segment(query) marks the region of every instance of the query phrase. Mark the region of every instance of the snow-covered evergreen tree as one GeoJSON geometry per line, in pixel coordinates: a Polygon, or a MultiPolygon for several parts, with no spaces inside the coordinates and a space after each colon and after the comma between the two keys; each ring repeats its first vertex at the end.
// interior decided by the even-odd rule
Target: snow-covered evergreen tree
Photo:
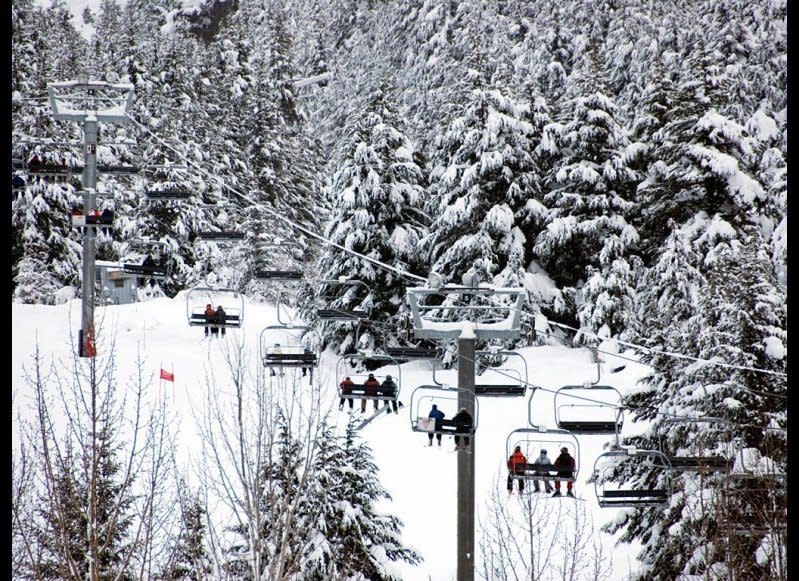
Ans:
{"type": "MultiPolygon", "coordinates": [[[[669,508],[661,510],[639,510],[609,526],[611,531],[624,527],[623,541],[640,540],[645,544],[640,558],[647,565],[640,577],[700,574],[708,571],[725,576],[778,576],[785,558],[777,549],[784,544],[786,513],[785,497],[786,445],[785,372],[786,311],[784,293],[774,279],[765,245],[756,229],[749,228],[743,241],[736,240],[734,230],[718,218],[703,218],[681,236],[674,235],[658,266],[670,284],[646,290],[647,312],[660,311],[660,334],[649,339],[660,354],[648,358],[654,374],[647,381],[647,389],[628,400],[637,417],[654,420],[650,433],[626,441],[639,447],[660,449],[671,455],[696,455],[697,443],[702,443],[703,455],[719,455],[732,461],[735,475],[719,474],[713,475],[679,474],[669,508]],[[693,362],[668,355],[676,351],[697,358],[693,362]],[[734,532],[734,541],[724,536],[742,527],[750,532],[734,532]],[[752,488],[760,490],[759,495],[748,495],[752,488]],[[655,534],[668,529],[670,535],[655,534]]],[[[659,273],[654,270],[649,278],[652,283],[659,273]]]]}
{"type": "Polygon", "coordinates": [[[596,330],[606,323],[614,336],[626,327],[626,309],[631,303],[632,267],[629,262],[638,242],[638,234],[625,218],[633,206],[632,193],[637,174],[628,166],[625,151],[628,142],[625,132],[616,119],[616,108],[610,99],[599,92],[589,96],[576,98],[570,121],[560,127],[556,135],[559,158],[555,163],[547,185],[543,203],[550,209],[546,227],[536,238],[534,252],[551,277],[564,288],[583,289],[584,297],[578,297],[577,310],[581,323],[596,330]]]}
{"type": "MultiPolygon", "coordinates": [[[[386,90],[376,89],[371,96],[366,111],[352,120],[351,156],[334,175],[329,194],[333,209],[333,215],[324,236],[338,245],[405,272],[418,273],[424,265],[417,253],[427,220],[422,211],[424,177],[423,170],[417,165],[413,145],[402,131],[402,121],[394,111],[386,90]]],[[[376,267],[371,262],[335,247],[326,247],[318,263],[321,277],[330,280],[343,278],[358,280],[369,286],[369,293],[359,286],[336,285],[323,295],[316,291],[325,308],[366,309],[371,320],[360,329],[361,349],[384,345],[405,302],[406,279],[391,270],[376,267]]],[[[326,343],[344,353],[354,349],[355,330],[350,323],[329,322],[322,332],[326,343]]],[[[306,312],[313,317],[307,305],[306,312]]]]}
{"type": "Polygon", "coordinates": [[[525,119],[529,108],[505,96],[500,91],[474,89],[462,115],[453,122],[445,135],[441,137],[431,162],[429,214],[435,217],[423,247],[429,249],[432,268],[457,284],[465,274],[475,274],[478,281],[510,286],[521,286],[528,241],[518,223],[527,217],[525,206],[529,195],[534,194],[534,126],[525,119]]]}

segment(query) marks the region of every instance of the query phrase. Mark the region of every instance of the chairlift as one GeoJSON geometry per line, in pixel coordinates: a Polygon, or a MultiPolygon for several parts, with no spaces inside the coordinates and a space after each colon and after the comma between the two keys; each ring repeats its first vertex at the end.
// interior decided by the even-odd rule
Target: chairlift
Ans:
{"type": "Polygon", "coordinates": [[[146,190],[144,193],[146,199],[150,201],[183,201],[189,199],[192,194],[190,191],[181,189],[171,188],[170,189],[156,190],[146,190]]]}
{"type": "Polygon", "coordinates": [[[165,267],[157,265],[149,254],[141,264],[131,263],[123,263],[123,272],[129,274],[133,274],[144,278],[163,279],[167,277],[167,270],[165,267]]]}
{"type": "Polygon", "coordinates": [[[186,295],[186,305],[188,322],[190,326],[210,326],[239,328],[243,322],[244,308],[244,295],[235,290],[231,289],[198,286],[190,289],[186,295]],[[224,320],[215,319],[210,323],[205,313],[206,304],[222,306],[225,313],[224,320]]]}
{"type": "Polygon", "coordinates": [[[554,396],[555,420],[558,427],[576,433],[588,435],[605,434],[619,434],[623,424],[623,411],[621,405],[622,396],[615,387],[608,385],[598,385],[587,383],[582,385],[566,385],[558,389],[554,396]],[[606,403],[601,398],[609,399],[606,403]]]}
{"type": "Polygon", "coordinates": [[[418,387],[412,392],[410,406],[410,419],[412,431],[430,434],[473,436],[477,430],[479,417],[479,401],[476,397],[472,399],[474,404],[473,421],[470,427],[457,425],[452,419],[458,412],[461,407],[459,395],[469,396],[468,390],[461,388],[442,385],[423,385],[418,387]],[[434,422],[428,415],[434,403],[445,415],[444,419],[434,422]]]}
{"type": "MultiPolygon", "coordinates": [[[[354,309],[349,309],[326,307],[328,308],[318,308],[316,314],[318,319],[323,320],[352,321],[356,321],[367,318],[367,314],[364,310],[354,309]]],[[[343,279],[325,279],[318,281],[323,285],[347,285],[352,286],[359,285],[364,287],[369,294],[371,288],[363,282],[355,279],[343,279]]]]}
{"type": "Polygon", "coordinates": [[[527,459],[527,463],[514,465],[513,471],[509,470],[510,477],[519,480],[535,480],[547,482],[561,481],[560,482],[576,481],[580,466],[580,449],[579,442],[575,435],[567,430],[540,427],[522,428],[511,431],[506,440],[505,459],[510,458],[518,445],[527,459]],[[574,459],[575,463],[574,469],[558,467],[554,467],[554,461],[562,448],[566,448],[574,459]],[[545,449],[552,464],[536,464],[535,461],[545,449]]]}
{"type": "Polygon", "coordinates": [[[640,450],[632,448],[614,448],[599,455],[594,462],[593,477],[596,495],[600,507],[627,507],[660,506],[668,503],[672,492],[672,468],[667,456],[658,450],[640,450]],[[627,486],[614,480],[616,476],[631,469],[645,467],[649,470],[646,481],[637,486],[627,486]]]}
{"type": "Polygon", "coordinates": [[[440,359],[441,355],[440,348],[409,347],[391,346],[385,348],[387,354],[399,360],[431,360],[440,359]]]}
{"type": "MultiPolygon", "coordinates": [[[[669,461],[673,469],[678,472],[695,472],[700,473],[723,472],[730,472],[734,464],[734,455],[727,456],[710,452],[707,443],[707,427],[692,433],[686,445],[688,453],[668,454],[669,461]]],[[[710,424],[728,423],[719,418],[666,418],[663,424],[667,431],[689,423],[710,424]]],[[[662,444],[664,437],[661,433],[661,450],[666,453],[662,444]]]]}
{"type": "Polygon", "coordinates": [[[476,395],[491,396],[525,396],[528,380],[528,372],[526,359],[519,352],[501,350],[497,351],[493,350],[482,350],[480,351],[475,351],[475,362],[480,356],[495,355],[506,357],[515,356],[522,360],[524,375],[518,370],[506,367],[498,367],[496,368],[488,367],[484,371],[492,372],[501,379],[499,383],[479,382],[475,381],[474,390],[476,395]]]}
{"type": "Polygon", "coordinates": [[[219,242],[235,242],[244,240],[246,235],[244,232],[230,231],[226,231],[202,231],[197,233],[197,237],[201,240],[219,242]]]}
{"type": "Polygon", "coordinates": [[[123,176],[128,175],[136,175],[140,173],[141,169],[139,166],[129,165],[119,165],[97,164],[96,168],[97,172],[102,174],[123,176]]]}
{"type": "Polygon", "coordinates": [[[292,281],[301,280],[303,277],[303,271],[281,270],[258,270],[254,273],[254,277],[259,280],[274,281],[292,281]]]}
{"type": "Polygon", "coordinates": [[[763,456],[762,452],[756,448],[746,447],[738,441],[733,465],[726,477],[731,480],[744,481],[760,481],[771,482],[775,487],[781,483],[785,484],[787,480],[787,475],[783,469],[777,465],[774,460],[763,456]]]}
{"type": "Polygon", "coordinates": [[[336,365],[336,382],[339,398],[368,399],[388,402],[398,401],[402,386],[402,370],[398,361],[389,355],[360,352],[341,356],[336,365]],[[369,394],[364,384],[371,374],[380,384],[374,392],[369,394]],[[396,389],[387,390],[382,384],[390,376],[396,385],[396,389]],[[383,364],[373,371],[368,370],[367,365],[370,361],[373,365],[376,361],[383,364]],[[354,385],[343,389],[341,384],[348,376],[354,385]]]}
{"type": "Polygon", "coordinates": [[[48,177],[56,177],[69,176],[75,174],[80,174],[83,170],[83,166],[71,166],[59,163],[43,162],[38,163],[31,163],[27,164],[27,170],[29,174],[34,175],[48,177]]]}
{"type": "Polygon", "coordinates": [[[78,228],[92,227],[97,228],[109,229],[113,226],[114,216],[114,211],[109,209],[104,210],[100,212],[94,208],[85,213],[81,210],[74,210],[71,215],[72,226],[78,228]]]}
{"type": "Polygon", "coordinates": [[[263,366],[272,370],[276,368],[300,368],[311,371],[311,382],[313,377],[313,368],[317,366],[319,359],[318,354],[301,341],[302,334],[308,330],[308,326],[299,326],[293,327],[279,324],[266,326],[261,332],[259,340],[260,350],[263,366]]]}

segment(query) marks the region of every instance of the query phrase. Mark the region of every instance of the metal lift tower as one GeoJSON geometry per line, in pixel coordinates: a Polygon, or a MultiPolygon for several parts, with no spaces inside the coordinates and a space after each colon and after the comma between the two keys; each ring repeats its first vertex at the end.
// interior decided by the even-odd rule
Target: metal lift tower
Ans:
{"type": "MultiPolygon", "coordinates": [[[[81,124],[84,135],[84,162],[82,177],[84,216],[96,205],[97,158],[98,130],[99,122],[125,124],[129,121],[127,114],[134,97],[133,84],[116,84],[100,81],[68,81],[48,85],[49,101],[54,119],[60,121],[73,121],[81,124]]],[[[82,357],[94,357],[96,353],[94,321],[95,281],[95,247],[96,227],[84,227],[83,248],[82,289],[82,324],[79,336],[78,354],[82,357]]]]}
{"type": "MultiPolygon", "coordinates": [[[[458,407],[465,407],[475,420],[475,340],[480,339],[514,339],[520,337],[520,318],[527,292],[521,288],[495,288],[487,286],[465,286],[438,286],[435,275],[431,275],[428,288],[407,288],[407,297],[412,315],[416,338],[433,339],[458,339],[458,407]]],[[[476,431],[470,439],[470,453],[459,453],[457,463],[458,488],[457,497],[457,581],[474,581],[474,529],[475,495],[474,476],[476,431]]]]}

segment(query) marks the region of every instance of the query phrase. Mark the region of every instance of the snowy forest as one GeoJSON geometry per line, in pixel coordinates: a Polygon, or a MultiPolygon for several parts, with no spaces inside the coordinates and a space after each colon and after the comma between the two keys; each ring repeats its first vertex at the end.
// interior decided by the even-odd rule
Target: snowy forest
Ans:
{"type": "MultiPolygon", "coordinates": [[[[115,211],[114,233],[97,233],[97,260],[140,262],[149,255],[169,274],[146,292],[170,298],[202,282],[238,290],[252,299],[272,300],[270,288],[254,276],[258,268],[301,269],[306,279],[291,305],[308,321],[320,303],[369,313],[357,334],[349,323],[319,323],[316,346],[339,353],[419,344],[408,332],[407,287],[420,284],[397,274],[398,270],[423,278],[433,271],[458,284],[467,276],[480,283],[527,289],[527,325],[540,315],[579,331],[567,335],[576,345],[607,337],[642,346],[641,361],[651,368],[641,391],[624,403],[634,418],[653,422],[651,431],[624,444],[679,452],[701,437],[713,450],[744,449],[755,471],[741,480],[682,475],[667,509],[647,507],[624,513],[604,526],[640,548],[638,579],[787,579],[787,0],[473,0],[105,0],[81,17],[93,29],[91,39],[81,35],[66,3],[12,0],[11,109],[13,159],[83,164],[82,133],[79,124],[53,121],[47,98],[48,83],[92,79],[133,84],[135,95],[128,125],[101,125],[98,163],[138,165],[139,174],[103,177],[98,186],[100,205],[115,211]],[[245,232],[247,243],[230,248],[201,243],[199,231],[245,232]],[[191,191],[189,200],[154,204],[142,192],[177,187],[191,191]],[[326,287],[313,281],[344,277],[367,283],[362,289],[326,287]],[[720,531],[729,523],[750,523],[748,532],[721,544],[720,531]],[[682,414],[719,420],[673,426],[682,414]],[[361,255],[394,268],[382,270],[361,255]]],[[[206,540],[207,499],[178,475],[163,433],[164,410],[135,418],[143,440],[126,447],[116,434],[118,399],[134,398],[142,383],[123,397],[112,358],[101,368],[76,366],[59,391],[75,428],[63,436],[53,426],[44,368],[31,375],[40,412],[13,458],[12,577],[23,579],[112,579],[392,579],[387,561],[418,562],[419,556],[400,542],[397,518],[376,514],[371,502],[382,495],[368,446],[351,434],[335,435],[320,417],[300,434],[294,427],[306,413],[283,401],[263,402],[262,448],[233,478],[252,481],[233,529],[239,544],[216,548],[206,540]],[[156,493],[168,479],[181,494],[177,510],[156,493]],[[100,399],[90,412],[78,386],[90,384],[100,399]],[[161,518],[170,510],[178,520],[166,527],[161,518]],[[307,516],[322,512],[322,528],[307,516]],[[358,510],[340,508],[350,498],[358,510]]],[[[11,302],[51,306],[81,295],[81,234],[70,222],[71,211],[82,206],[80,173],[53,180],[16,169],[11,206],[11,302]]],[[[528,329],[509,349],[542,344],[548,339],[528,329]]],[[[645,468],[616,477],[631,482],[649,477],[645,468]]],[[[231,358],[230,374],[244,373],[231,358]]],[[[235,448],[234,434],[220,448],[235,448]]]]}

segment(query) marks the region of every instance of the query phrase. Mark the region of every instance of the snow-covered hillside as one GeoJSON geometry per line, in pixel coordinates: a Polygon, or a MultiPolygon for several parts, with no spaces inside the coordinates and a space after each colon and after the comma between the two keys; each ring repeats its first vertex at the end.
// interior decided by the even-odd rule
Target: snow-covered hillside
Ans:
{"type": "MultiPolygon", "coordinates": [[[[257,353],[261,332],[266,326],[278,323],[274,306],[245,301],[243,328],[229,330],[226,338],[204,340],[202,328],[188,326],[186,296],[184,292],[173,299],[163,298],[130,305],[97,308],[100,350],[104,340],[113,335],[121,379],[131,374],[139,353],[145,360],[147,372],[152,376],[152,399],[164,398],[180,419],[179,463],[188,468],[200,452],[194,411],[203,397],[207,373],[213,366],[217,376],[222,375],[224,346],[242,341],[249,347],[252,371],[263,372],[257,353]],[[160,368],[174,372],[175,384],[159,381],[160,368]]],[[[421,553],[425,561],[417,567],[397,563],[393,568],[404,580],[454,580],[456,572],[456,529],[457,457],[451,437],[444,437],[443,447],[428,447],[426,435],[411,430],[411,394],[416,387],[433,383],[431,362],[413,361],[402,366],[400,399],[405,405],[397,415],[381,415],[360,431],[373,449],[382,484],[393,498],[379,507],[402,518],[404,543],[421,553]]],[[[32,369],[32,355],[37,345],[46,362],[69,368],[80,318],[80,300],[57,306],[12,304],[12,399],[22,417],[32,417],[31,390],[23,376],[32,369]]],[[[478,574],[481,561],[491,557],[479,554],[482,534],[492,518],[487,508],[494,495],[511,511],[521,511],[520,497],[505,492],[506,439],[512,430],[528,426],[528,398],[480,398],[476,443],[476,535],[478,574]]],[[[613,579],[623,578],[634,568],[634,547],[614,547],[614,539],[598,530],[601,525],[615,516],[615,510],[598,508],[592,484],[587,483],[595,459],[609,439],[604,436],[580,436],[580,464],[576,493],[583,502],[538,495],[537,508],[556,515],[561,523],[582,515],[582,535],[601,542],[612,562],[613,579]]],[[[520,351],[527,364],[529,382],[543,389],[536,391],[533,414],[536,421],[549,426],[553,421],[552,392],[562,386],[596,380],[597,368],[588,350],[554,346],[526,348],[520,351]]],[[[314,375],[314,389],[321,389],[327,408],[343,430],[349,416],[337,410],[336,371],[338,357],[325,352],[314,375]]],[[[636,381],[646,372],[646,367],[606,355],[602,364],[603,382],[611,383],[623,394],[636,389],[636,381]],[[624,364],[624,370],[610,375],[610,370],[624,364]]],[[[562,527],[552,539],[555,531],[545,527],[540,533],[542,547],[563,541],[567,533],[562,527]]],[[[456,385],[457,371],[437,371],[436,380],[456,385]]],[[[222,381],[215,393],[221,401],[231,395],[222,381]]],[[[507,366],[522,371],[520,358],[509,358],[507,366]]],[[[631,433],[642,428],[626,420],[623,432],[631,433]]],[[[288,382],[291,377],[267,377],[265,381],[288,382]]],[[[13,430],[15,447],[19,436],[16,421],[13,430]]],[[[549,578],[561,578],[553,566],[549,578]]]]}

